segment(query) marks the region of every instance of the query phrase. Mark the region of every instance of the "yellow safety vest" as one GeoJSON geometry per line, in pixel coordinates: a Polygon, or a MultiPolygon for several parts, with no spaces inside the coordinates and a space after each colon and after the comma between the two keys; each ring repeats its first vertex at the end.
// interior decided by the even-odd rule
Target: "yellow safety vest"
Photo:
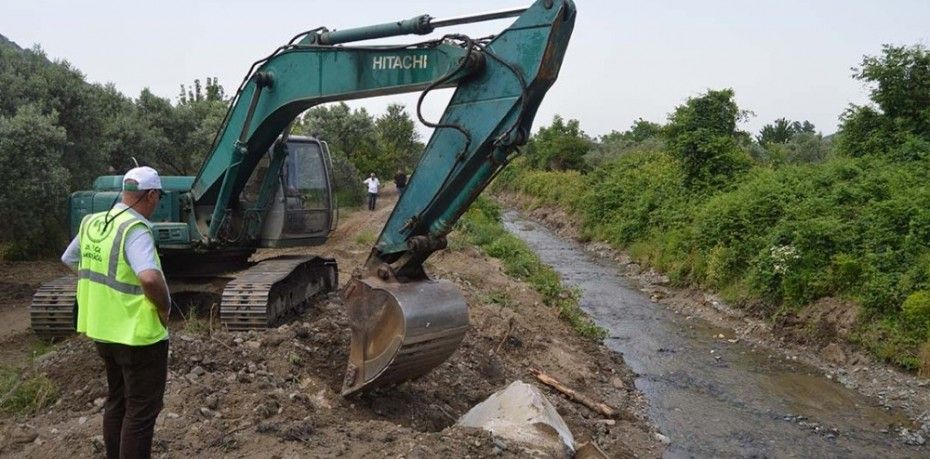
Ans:
{"type": "MultiPolygon", "coordinates": [[[[95,340],[137,346],[153,344],[168,337],[168,331],[160,322],[156,305],[144,295],[138,278],[125,258],[124,249],[126,236],[132,226],[141,225],[148,230],[148,226],[141,220],[127,211],[117,213],[113,210],[87,216],[82,221],[79,232],[80,251],[81,257],[79,264],[77,294],[78,310],[76,330],[95,340]]],[[[156,261],[160,268],[160,260],[156,253],[156,261]]]]}

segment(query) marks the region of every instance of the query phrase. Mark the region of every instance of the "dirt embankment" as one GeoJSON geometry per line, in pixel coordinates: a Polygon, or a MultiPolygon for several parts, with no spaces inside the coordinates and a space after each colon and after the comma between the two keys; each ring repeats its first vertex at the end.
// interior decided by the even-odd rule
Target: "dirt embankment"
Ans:
{"type": "MultiPolygon", "coordinates": [[[[468,301],[471,326],[460,349],[444,364],[421,379],[390,389],[342,399],[338,394],[347,357],[349,330],[341,299],[336,295],[324,300],[282,326],[263,332],[241,333],[194,331],[181,320],[173,322],[169,377],[164,410],[158,420],[154,449],[156,456],[185,457],[449,457],[522,456],[519,449],[482,431],[452,427],[457,419],[478,402],[517,379],[535,383],[529,369],[539,369],[595,399],[619,408],[620,416],[609,420],[544,388],[579,443],[592,439],[613,457],[657,457],[663,449],[645,415],[645,404],[620,356],[576,336],[528,286],[504,275],[497,262],[472,248],[436,253],[427,264],[434,276],[454,280],[468,301]]],[[[0,417],[0,455],[23,457],[100,456],[101,404],[106,388],[102,366],[89,341],[75,336],[33,362],[30,372],[44,373],[61,387],[59,402],[29,417],[0,417]]],[[[342,283],[367,256],[372,240],[389,214],[395,197],[388,189],[376,212],[358,211],[345,217],[329,243],[312,251],[338,259],[342,283]]],[[[28,361],[34,340],[22,326],[3,339],[3,364],[21,365],[28,361]]],[[[57,276],[61,271],[51,263],[29,285],[57,276]]],[[[17,296],[13,309],[25,316],[29,297],[17,296]]],[[[14,275],[24,265],[6,264],[0,274],[14,275]]],[[[266,251],[258,257],[306,250],[266,251]]]]}
{"type": "MultiPolygon", "coordinates": [[[[888,365],[877,361],[847,341],[855,326],[857,308],[847,301],[834,298],[824,298],[795,312],[788,312],[774,323],[761,319],[752,308],[738,309],[728,306],[718,295],[693,288],[670,288],[668,277],[639,265],[626,253],[601,242],[587,242],[584,248],[598,255],[616,260],[623,270],[621,274],[637,283],[641,291],[647,293],[655,302],[669,306],[681,314],[700,317],[717,325],[734,330],[737,338],[771,350],[780,354],[786,359],[799,360],[822,370],[827,378],[835,379],[845,386],[873,398],[885,407],[902,409],[919,425],[930,426],[930,380],[902,372],[888,365]]],[[[496,197],[505,205],[516,208],[567,238],[580,239],[579,225],[565,210],[536,205],[532,198],[510,193],[501,193],[496,197]]]]}

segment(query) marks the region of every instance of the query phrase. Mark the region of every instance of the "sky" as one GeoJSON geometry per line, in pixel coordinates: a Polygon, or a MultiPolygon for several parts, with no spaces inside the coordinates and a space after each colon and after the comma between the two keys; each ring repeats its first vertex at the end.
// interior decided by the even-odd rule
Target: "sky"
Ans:
{"type": "MultiPolygon", "coordinates": [[[[549,124],[555,114],[580,121],[582,129],[592,137],[627,129],[638,118],[663,123],[675,107],[709,89],[734,88],[738,105],[755,114],[740,127],[753,133],[779,117],[813,122],[825,135],[835,131],[841,114],[851,103],[862,104],[868,101],[868,87],[850,77],[864,55],[880,54],[882,44],[930,45],[930,0],[727,1],[723,0],[610,1],[576,0],[578,17],[560,76],[540,107],[533,129],[549,124]]],[[[234,90],[253,61],[265,56],[299,32],[320,26],[338,29],[388,22],[424,14],[442,18],[528,5],[528,0],[406,1],[345,0],[338,2],[268,0],[184,1],[104,1],[0,0],[0,33],[24,47],[40,44],[50,58],[67,60],[95,83],[112,83],[127,96],[137,97],[143,88],[176,101],[180,85],[216,76],[229,93],[234,90]]],[[[497,21],[436,30],[435,37],[453,31],[478,37],[504,30],[511,20],[497,21]]],[[[376,115],[390,103],[403,103],[413,112],[416,94],[352,101],[351,107],[364,107],[376,115]]],[[[452,93],[450,89],[429,94],[423,113],[430,120],[437,119],[452,93]]],[[[423,39],[412,35],[367,43],[409,43],[423,39]]]]}

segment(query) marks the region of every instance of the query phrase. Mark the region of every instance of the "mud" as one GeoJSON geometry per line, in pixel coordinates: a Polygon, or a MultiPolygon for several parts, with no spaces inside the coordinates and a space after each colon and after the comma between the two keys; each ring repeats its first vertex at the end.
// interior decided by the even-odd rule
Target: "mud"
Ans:
{"type": "MultiPolygon", "coordinates": [[[[615,351],[577,337],[529,286],[505,276],[496,261],[463,244],[449,244],[459,249],[438,253],[427,263],[430,274],[456,282],[469,304],[471,326],[460,349],[447,362],[423,378],[392,388],[348,398],[338,396],[346,360],[349,333],[341,299],[333,294],[281,326],[264,332],[229,333],[204,320],[186,322],[176,317],[172,324],[171,352],[165,406],[156,426],[155,457],[523,457],[521,448],[474,429],[454,427],[455,420],[476,404],[516,379],[534,383],[531,369],[540,369],[586,395],[619,408],[620,416],[609,420],[542,387],[579,442],[594,441],[613,457],[658,457],[664,449],[648,419],[646,402],[634,385],[634,375],[615,351]]],[[[58,403],[29,416],[0,416],[0,455],[14,457],[101,456],[101,404],[106,388],[102,366],[90,342],[77,336],[56,345],[51,352],[32,359],[35,340],[22,328],[1,342],[3,365],[26,366],[26,375],[45,374],[61,388],[58,403]]],[[[375,212],[359,211],[346,215],[329,243],[313,252],[338,259],[341,279],[343,283],[368,254],[371,234],[377,234],[395,198],[389,189],[375,212]]],[[[279,250],[260,253],[257,258],[302,251],[279,250]]],[[[58,268],[53,268],[38,278],[54,278],[58,268]]],[[[16,271],[17,265],[4,265],[5,270],[16,271]]]]}

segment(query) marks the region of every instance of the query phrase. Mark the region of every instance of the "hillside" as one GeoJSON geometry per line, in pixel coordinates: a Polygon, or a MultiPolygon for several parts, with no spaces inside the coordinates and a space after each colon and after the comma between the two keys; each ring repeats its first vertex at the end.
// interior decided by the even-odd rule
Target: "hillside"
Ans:
{"type": "Polygon", "coordinates": [[[11,40],[4,36],[5,35],[0,34],[0,46],[2,46],[12,48],[20,51],[24,50],[21,47],[11,40]]]}

